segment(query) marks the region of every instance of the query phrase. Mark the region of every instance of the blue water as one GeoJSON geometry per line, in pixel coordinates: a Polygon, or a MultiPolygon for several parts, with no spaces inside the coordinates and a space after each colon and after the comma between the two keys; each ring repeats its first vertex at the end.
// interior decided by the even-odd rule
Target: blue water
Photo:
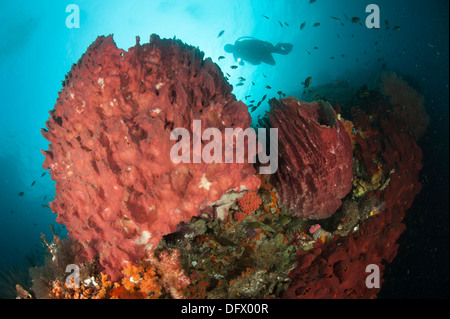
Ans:
{"type": "MultiPolygon", "coordinates": [[[[98,35],[113,34],[118,47],[125,49],[135,45],[135,36],[140,36],[142,43],[147,42],[151,33],[170,38],[175,37],[200,49],[230,75],[230,84],[237,84],[239,77],[247,78],[246,85],[233,89],[237,99],[243,100],[247,94],[258,100],[265,94],[276,98],[278,90],[301,98],[303,80],[310,75],[313,79],[312,87],[335,81],[346,81],[355,86],[372,81],[384,62],[389,69],[413,79],[414,85],[425,97],[431,124],[421,143],[424,153],[423,190],[405,219],[408,227],[400,242],[399,255],[389,270],[382,296],[389,297],[448,297],[448,198],[449,36],[448,1],[402,1],[318,0],[311,4],[306,0],[253,0],[194,1],[184,0],[119,1],[35,1],[1,2],[0,21],[0,123],[2,130],[0,137],[0,265],[21,264],[24,255],[41,247],[41,232],[51,238],[50,223],[63,235],[64,228],[55,224],[55,215],[43,206],[54,197],[54,184],[47,173],[41,178],[43,158],[39,150],[49,148],[40,132],[55,102],[65,75],[98,35]],[[233,71],[230,66],[237,63],[222,48],[242,36],[251,36],[274,43],[287,41],[295,46],[287,56],[275,55],[276,65],[245,65],[233,71]],[[381,13],[381,30],[365,28],[365,7],[370,3],[377,3],[381,13]],[[76,3],[80,10],[80,28],[66,28],[66,6],[76,3]],[[349,17],[360,16],[362,25],[346,20],[344,13],[349,17]],[[329,16],[336,16],[344,22],[343,26],[329,16]],[[385,20],[389,20],[390,30],[385,30],[385,20]],[[216,37],[221,30],[226,30],[220,38],[216,37]],[[299,29],[302,22],[306,22],[304,29],[299,29]],[[320,21],[320,27],[311,26],[320,21]],[[391,29],[398,24],[400,30],[391,29]],[[220,55],[227,57],[218,61],[220,55]]],[[[251,115],[254,120],[268,108],[267,102],[251,115]]]]}

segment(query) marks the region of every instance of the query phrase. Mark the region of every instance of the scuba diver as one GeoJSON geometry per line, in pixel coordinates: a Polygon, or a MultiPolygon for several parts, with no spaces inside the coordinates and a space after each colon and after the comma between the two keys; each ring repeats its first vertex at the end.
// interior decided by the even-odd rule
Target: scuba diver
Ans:
{"type": "Polygon", "coordinates": [[[276,53],[286,55],[291,52],[293,45],[289,43],[277,43],[274,47],[271,43],[264,41],[251,37],[241,37],[237,39],[234,45],[230,44],[225,44],[224,50],[228,53],[233,53],[234,58],[240,65],[244,65],[244,61],[249,63],[255,65],[261,64],[261,62],[271,65],[275,65],[276,63],[271,53],[276,53]]]}

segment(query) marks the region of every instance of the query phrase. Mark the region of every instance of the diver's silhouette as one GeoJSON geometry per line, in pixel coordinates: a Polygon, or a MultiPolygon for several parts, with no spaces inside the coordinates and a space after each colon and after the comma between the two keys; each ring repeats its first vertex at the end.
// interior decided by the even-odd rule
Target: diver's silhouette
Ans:
{"type": "Polygon", "coordinates": [[[271,65],[275,65],[276,63],[271,53],[276,53],[286,55],[291,52],[293,45],[289,43],[277,43],[275,46],[268,42],[264,41],[251,37],[242,37],[237,39],[234,45],[230,44],[225,44],[224,50],[228,53],[233,53],[235,60],[239,62],[240,65],[244,65],[243,60],[251,64],[256,65],[260,64],[262,62],[271,65]]]}

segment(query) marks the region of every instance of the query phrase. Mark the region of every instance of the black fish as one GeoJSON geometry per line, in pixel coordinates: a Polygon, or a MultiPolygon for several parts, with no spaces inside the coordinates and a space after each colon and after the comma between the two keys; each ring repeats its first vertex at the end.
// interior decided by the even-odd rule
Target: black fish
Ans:
{"type": "Polygon", "coordinates": [[[266,99],[267,95],[265,95],[263,96],[261,101],[264,101],[266,99]]]}
{"type": "Polygon", "coordinates": [[[337,34],[337,37],[340,38],[340,36],[341,35],[337,34]]]}
{"type": "Polygon", "coordinates": [[[284,24],[288,27],[289,27],[289,25],[286,21],[284,24]]]}
{"type": "Polygon", "coordinates": [[[266,85],[265,88],[270,89],[272,88],[268,85],[266,85]]]}
{"type": "Polygon", "coordinates": [[[318,48],[316,45],[313,49],[317,50],[318,48]]]}
{"type": "Polygon", "coordinates": [[[229,77],[230,77],[232,76],[228,73],[225,74],[229,77]]]}
{"type": "Polygon", "coordinates": [[[264,78],[268,78],[267,77],[264,73],[262,74],[264,78]]]}
{"type": "Polygon", "coordinates": [[[40,177],[42,177],[46,175],[46,172],[43,172],[40,177]]]}
{"type": "Polygon", "coordinates": [[[245,84],[241,82],[240,81],[237,85],[236,83],[236,86],[242,86],[245,84]]]}
{"type": "Polygon", "coordinates": [[[254,87],[255,84],[252,80],[252,84],[254,87]]]}
{"type": "Polygon", "coordinates": [[[306,22],[303,22],[300,26],[300,30],[303,30],[304,26],[305,28],[306,22]]]}
{"type": "Polygon", "coordinates": [[[36,181],[34,181],[32,182],[30,187],[33,187],[35,185],[36,181]]]}
{"type": "Polygon", "coordinates": [[[402,28],[399,26],[394,26],[394,28],[392,28],[396,31],[398,31],[402,28]]]}
{"type": "Polygon", "coordinates": [[[255,102],[255,100],[251,100],[248,102],[253,103],[255,102]]]}
{"type": "Polygon", "coordinates": [[[239,77],[238,80],[241,81],[245,81],[246,79],[242,77],[239,77]]]}
{"type": "Polygon", "coordinates": [[[311,4],[317,1],[315,0],[310,0],[309,4],[310,3],[311,4]]]}
{"type": "Polygon", "coordinates": [[[265,17],[263,18],[270,19],[268,16],[264,15],[261,16],[265,17]]]}
{"type": "Polygon", "coordinates": [[[321,25],[320,24],[319,22],[316,23],[315,24],[314,22],[313,27],[317,27],[321,25]]]}
{"type": "Polygon", "coordinates": [[[225,58],[224,56],[219,56],[218,58],[218,62],[219,61],[225,58]]]}
{"type": "Polygon", "coordinates": [[[24,192],[19,192],[18,195],[22,197],[23,195],[24,197],[24,192]]]}
{"type": "Polygon", "coordinates": [[[284,27],[281,21],[279,19],[278,21],[279,23],[282,28],[284,27]]]}
{"type": "Polygon", "coordinates": [[[12,214],[10,215],[14,214],[14,210],[11,210],[10,214],[12,214]]]}
{"type": "Polygon", "coordinates": [[[48,205],[44,204],[41,205],[43,208],[50,209],[50,207],[48,205]]]}
{"type": "Polygon", "coordinates": [[[245,96],[245,98],[247,101],[248,97],[252,97],[250,96],[252,95],[249,95],[245,96]]]}
{"type": "Polygon", "coordinates": [[[330,58],[331,59],[335,59],[332,55],[330,58]]]}
{"type": "Polygon", "coordinates": [[[250,111],[253,112],[259,107],[257,106],[255,106],[251,108],[250,111]]]}
{"type": "Polygon", "coordinates": [[[360,22],[360,18],[358,17],[352,17],[351,21],[353,22],[351,23],[356,23],[360,22]]]}
{"type": "Polygon", "coordinates": [[[305,49],[306,52],[310,55],[311,55],[311,51],[310,53],[309,51],[305,49]]]}
{"type": "Polygon", "coordinates": [[[237,69],[239,67],[235,65],[233,65],[229,68],[233,69],[237,69]]]}
{"type": "Polygon", "coordinates": [[[222,36],[224,34],[225,30],[221,30],[223,31],[220,31],[217,37],[218,38],[222,36]]]}
{"type": "Polygon", "coordinates": [[[260,101],[258,102],[256,107],[259,107],[261,105],[262,101],[260,101]]]}

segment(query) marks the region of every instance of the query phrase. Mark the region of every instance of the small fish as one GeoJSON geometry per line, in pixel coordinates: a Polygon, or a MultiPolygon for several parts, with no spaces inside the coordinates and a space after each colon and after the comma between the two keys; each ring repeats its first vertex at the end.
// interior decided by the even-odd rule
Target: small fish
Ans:
{"type": "Polygon", "coordinates": [[[230,77],[232,76],[228,73],[225,74],[229,77],[230,77]]]}
{"type": "Polygon", "coordinates": [[[264,96],[263,96],[261,101],[264,101],[266,99],[267,95],[266,93],[264,96]]]}
{"type": "Polygon", "coordinates": [[[283,92],[281,91],[277,91],[277,94],[281,96],[283,92]]]}
{"type": "Polygon", "coordinates": [[[319,49],[316,45],[313,49],[318,50],[319,49]]]}
{"type": "Polygon", "coordinates": [[[311,4],[317,1],[315,0],[310,0],[309,4],[310,3],[311,4]]]}
{"type": "Polygon", "coordinates": [[[10,215],[14,214],[14,210],[11,210],[10,214],[12,214],[10,215]]]}
{"type": "Polygon", "coordinates": [[[330,16],[331,18],[339,22],[343,22],[338,18],[333,16],[330,16]]]}
{"type": "Polygon", "coordinates": [[[291,217],[284,215],[280,216],[277,220],[278,224],[282,225],[280,226],[284,226],[286,225],[291,221],[291,217]]]}
{"type": "Polygon", "coordinates": [[[238,86],[242,86],[245,84],[241,82],[240,81],[237,85],[236,83],[237,88],[238,86]]]}
{"type": "Polygon", "coordinates": [[[303,30],[306,24],[306,22],[303,22],[300,26],[300,30],[303,30]]]}
{"type": "Polygon", "coordinates": [[[262,74],[264,78],[268,78],[267,77],[264,73],[262,74]]]}
{"type": "Polygon", "coordinates": [[[278,21],[279,23],[282,28],[284,27],[281,21],[279,19],[278,21]]]}
{"type": "Polygon", "coordinates": [[[258,222],[251,222],[247,224],[248,227],[252,229],[254,229],[261,228],[261,224],[258,222]]]}
{"type": "Polygon", "coordinates": [[[32,182],[30,187],[33,187],[35,185],[36,181],[34,181],[32,182]]]}
{"type": "Polygon", "coordinates": [[[305,89],[309,87],[312,82],[312,77],[310,76],[306,78],[304,82],[304,87],[305,89]]]}
{"type": "Polygon", "coordinates": [[[289,24],[286,22],[283,23],[288,27],[289,27],[289,24]]]}
{"type": "Polygon", "coordinates": [[[261,105],[262,101],[259,101],[256,106],[257,107],[259,107],[261,105]]]}
{"type": "Polygon", "coordinates": [[[349,18],[345,13],[344,11],[343,14],[346,20],[349,20],[349,18]]]}
{"type": "Polygon", "coordinates": [[[359,23],[360,22],[360,18],[358,17],[352,17],[351,21],[353,22],[351,23],[359,23]]]}
{"type": "Polygon", "coordinates": [[[246,101],[250,96],[251,98],[251,95],[250,95],[249,95],[245,96],[246,101]]]}
{"type": "Polygon", "coordinates": [[[251,100],[248,102],[253,103],[255,102],[255,100],[251,100]]]}
{"type": "Polygon", "coordinates": [[[268,16],[264,15],[261,16],[265,17],[263,18],[270,19],[268,16]]]}
{"type": "Polygon", "coordinates": [[[337,37],[340,38],[340,36],[341,35],[337,34],[337,37]]]}
{"type": "Polygon", "coordinates": [[[271,89],[271,86],[267,85],[266,84],[265,88],[270,89],[271,89]]]}
{"type": "Polygon", "coordinates": [[[330,57],[331,61],[332,60],[336,58],[333,56],[330,57]]]}
{"type": "Polygon", "coordinates": [[[37,223],[33,223],[34,226],[37,226],[37,223]]]}
{"type": "Polygon", "coordinates": [[[313,24],[313,27],[317,27],[321,25],[319,24],[321,23],[317,22],[313,24]]]}
{"type": "Polygon", "coordinates": [[[341,54],[341,55],[344,59],[345,55],[345,54],[341,54]]]}
{"type": "Polygon", "coordinates": [[[250,111],[253,112],[258,108],[258,106],[254,106],[250,108],[250,111]]]}
{"type": "Polygon", "coordinates": [[[45,201],[47,197],[47,195],[45,195],[43,199],[43,201],[45,201]]]}
{"type": "Polygon", "coordinates": [[[286,97],[286,95],[283,91],[282,96],[285,97],[286,97]]]}
{"type": "Polygon", "coordinates": [[[386,61],[385,63],[382,64],[382,69],[386,69],[387,65],[386,61]]]}
{"type": "Polygon", "coordinates": [[[43,204],[41,206],[46,209],[50,209],[49,205],[43,204]]]}
{"type": "Polygon", "coordinates": [[[229,68],[233,69],[237,69],[239,67],[237,65],[233,65],[229,68]]]}
{"type": "Polygon", "coordinates": [[[221,30],[223,31],[220,31],[217,37],[218,38],[222,36],[224,34],[225,30],[221,30]]]}
{"type": "Polygon", "coordinates": [[[398,31],[402,28],[399,26],[394,26],[393,30],[398,31]]]}
{"type": "Polygon", "coordinates": [[[40,177],[42,177],[46,175],[46,172],[43,172],[40,177]]]}
{"type": "Polygon", "coordinates": [[[241,81],[245,81],[246,79],[242,77],[239,77],[238,80],[241,81]]]}
{"type": "Polygon", "coordinates": [[[24,197],[24,192],[19,192],[18,195],[22,197],[23,195],[24,197]]]}
{"type": "Polygon", "coordinates": [[[224,56],[219,56],[218,58],[218,62],[219,61],[225,58],[224,56]]]}
{"type": "Polygon", "coordinates": [[[254,87],[255,85],[255,83],[253,81],[251,82],[254,87]]]}
{"type": "Polygon", "coordinates": [[[389,21],[387,20],[385,20],[385,24],[388,25],[389,25],[389,21]]]}

